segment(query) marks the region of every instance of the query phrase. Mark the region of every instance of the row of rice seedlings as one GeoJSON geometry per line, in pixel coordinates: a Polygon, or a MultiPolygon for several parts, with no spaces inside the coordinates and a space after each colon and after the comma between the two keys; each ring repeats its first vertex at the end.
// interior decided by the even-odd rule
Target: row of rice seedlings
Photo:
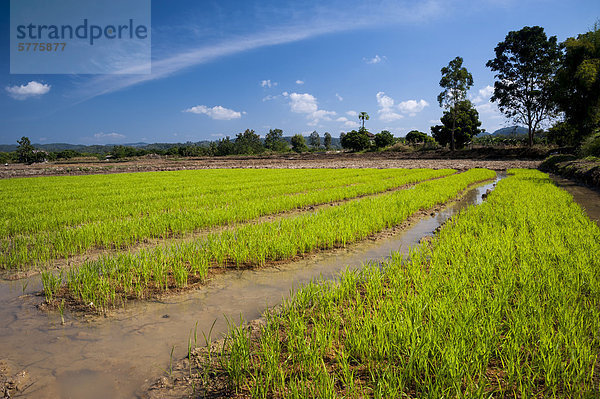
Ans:
{"type": "Polygon", "coordinates": [[[332,172],[343,181],[347,178],[359,179],[370,176],[374,171],[360,171],[355,173],[328,171],[323,172],[323,180],[317,179],[313,170],[302,174],[294,173],[282,174],[279,170],[266,173],[262,171],[242,171],[238,174],[227,171],[210,171],[153,172],[149,173],[100,176],[45,177],[30,179],[13,179],[0,181],[0,197],[4,206],[0,211],[0,218],[11,222],[0,226],[0,237],[53,229],[57,227],[74,226],[95,221],[114,220],[159,211],[170,211],[192,208],[211,203],[214,196],[226,194],[235,196],[245,192],[250,193],[258,187],[262,187],[265,195],[292,193],[303,187],[332,187],[338,184],[337,178],[326,180],[332,172]]]}
{"type": "MultiPolygon", "coordinates": [[[[353,176],[328,184],[333,187],[290,195],[286,192],[269,197],[268,192],[262,193],[259,185],[234,195],[228,191],[215,195],[201,208],[188,209],[175,212],[161,212],[146,216],[85,224],[75,228],[63,228],[56,231],[11,237],[0,241],[1,256],[0,261],[4,268],[20,267],[36,262],[37,265],[43,265],[51,260],[84,253],[92,248],[125,248],[146,239],[158,239],[174,237],[208,227],[251,220],[257,217],[300,207],[331,202],[384,191],[406,184],[451,174],[456,171],[450,169],[438,170],[415,169],[411,170],[372,171],[359,177],[353,176]]],[[[310,186],[306,185],[302,190],[310,186]]]]}
{"type": "MultiPolygon", "coordinates": [[[[9,241],[10,247],[26,246],[30,247],[46,247],[50,250],[52,246],[52,241],[58,241],[62,252],[70,248],[75,248],[77,254],[91,245],[107,246],[112,244],[116,246],[124,246],[132,239],[147,237],[163,236],[174,231],[188,230],[195,227],[199,224],[194,219],[202,218],[200,225],[211,225],[229,221],[228,217],[235,213],[225,203],[213,200],[221,208],[216,212],[212,211],[193,214],[180,212],[173,215],[154,215],[154,219],[160,218],[164,220],[154,220],[147,218],[142,222],[147,231],[130,231],[136,229],[140,223],[138,220],[120,221],[116,223],[106,223],[100,226],[94,225],[81,227],[75,230],[67,230],[57,233],[57,237],[49,238],[45,235],[38,241],[30,237],[14,238],[9,241]],[[116,242],[111,242],[111,237],[115,237],[114,231],[118,231],[120,235],[124,235],[126,239],[121,241],[116,236],[116,242]],[[44,241],[50,241],[49,245],[44,245],[44,241]],[[204,216],[210,214],[210,219],[204,216]],[[108,241],[100,239],[105,237],[108,241]],[[31,241],[37,242],[33,245],[31,241]]],[[[239,218],[245,219],[257,214],[257,210],[251,216],[247,213],[239,218]]],[[[245,203],[239,198],[233,198],[235,204],[245,203]]],[[[272,201],[268,201],[269,204],[276,204],[272,201]]],[[[36,257],[33,253],[29,257],[36,257]]],[[[246,211],[250,208],[246,206],[246,211]]]]}
{"type": "Polygon", "coordinates": [[[342,272],[337,284],[309,284],[283,304],[279,312],[270,313],[258,337],[253,340],[245,327],[234,328],[227,341],[229,354],[220,360],[234,388],[253,397],[365,397],[388,398],[412,397],[427,398],[456,397],[597,397],[598,359],[600,344],[600,228],[589,219],[568,193],[556,187],[546,175],[538,171],[512,170],[513,175],[501,181],[484,204],[468,209],[449,222],[432,242],[411,251],[409,261],[396,254],[385,265],[368,265],[361,271],[342,272]]]}
{"type": "Polygon", "coordinates": [[[86,302],[90,301],[102,307],[117,305],[127,298],[143,298],[156,292],[185,286],[186,282],[182,277],[177,280],[175,276],[187,275],[196,281],[204,277],[211,266],[237,267],[242,266],[259,266],[272,261],[287,260],[316,250],[344,246],[402,222],[420,209],[427,209],[447,201],[471,184],[495,177],[495,172],[483,169],[473,169],[463,173],[418,184],[410,189],[390,192],[376,196],[353,200],[336,207],[328,207],[315,212],[269,222],[245,225],[231,230],[211,234],[203,239],[141,251],[137,253],[123,253],[116,256],[107,256],[96,261],[87,262],[69,272],[65,278],[69,293],[74,299],[86,302]],[[115,291],[122,298],[115,302],[112,296],[115,291]],[[104,288],[108,284],[111,288],[105,296],[104,288]]]}
{"type": "MultiPolygon", "coordinates": [[[[259,187],[265,197],[302,192],[303,190],[336,187],[354,182],[368,182],[381,175],[381,170],[324,170],[317,176],[314,170],[282,172],[278,170],[260,171],[242,171],[238,174],[233,171],[194,171],[160,172],[99,176],[44,177],[31,179],[13,179],[0,181],[0,199],[4,205],[0,212],[0,219],[8,222],[0,226],[0,237],[50,230],[67,226],[75,226],[96,221],[117,220],[128,217],[139,217],[139,215],[199,208],[205,205],[223,202],[223,195],[249,199],[254,191],[259,187]]],[[[391,176],[404,172],[396,170],[386,175],[391,176]]]]}

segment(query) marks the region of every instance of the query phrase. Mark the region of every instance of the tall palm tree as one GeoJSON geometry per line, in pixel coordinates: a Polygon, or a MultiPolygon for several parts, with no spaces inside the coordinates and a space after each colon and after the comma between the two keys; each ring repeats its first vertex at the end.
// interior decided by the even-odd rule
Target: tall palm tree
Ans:
{"type": "Polygon", "coordinates": [[[360,112],[358,116],[359,120],[363,121],[362,122],[362,130],[364,130],[364,128],[365,120],[369,120],[369,114],[368,116],[367,112],[360,112]]]}

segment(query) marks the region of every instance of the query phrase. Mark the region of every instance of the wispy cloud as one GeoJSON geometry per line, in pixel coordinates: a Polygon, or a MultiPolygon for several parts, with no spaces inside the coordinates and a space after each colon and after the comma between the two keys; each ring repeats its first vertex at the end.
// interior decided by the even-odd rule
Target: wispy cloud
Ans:
{"type": "Polygon", "coordinates": [[[303,85],[305,82],[301,80],[296,80],[295,83],[299,85],[303,85]]]}
{"type": "Polygon", "coordinates": [[[78,94],[83,95],[85,100],[101,95],[107,94],[140,84],[165,78],[194,66],[210,62],[222,57],[263,47],[293,42],[335,31],[330,28],[320,27],[311,29],[283,29],[260,33],[250,36],[233,38],[214,45],[210,45],[192,49],[157,60],[152,60],[152,74],[101,75],[94,77],[82,84],[78,94]]]}
{"type": "Polygon", "coordinates": [[[270,95],[270,94],[262,98],[263,103],[264,102],[274,100],[282,96],[280,95],[270,95]]]}
{"type": "Polygon", "coordinates": [[[112,141],[121,141],[127,137],[125,135],[114,132],[110,133],[98,132],[100,133],[95,133],[93,136],[93,141],[98,142],[104,143],[112,141]]]}
{"type": "Polygon", "coordinates": [[[122,71],[129,74],[99,75],[83,81],[73,95],[80,98],[80,102],[98,96],[118,91],[136,85],[165,78],[195,66],[207,63],[223,57],[264,47],[291,43],[326,34],[359,29],[384,24],[411,24],[434,18],[442,14],[439,0],[427,0],[420,2],[404,2],[381,0],[377,5],[363,5],[359,3],[354,8],[342,3],[332,7],[316,6],[314,10],[306,15],[314,15],[311,20],[300,18],[283,23],[279,26],[267,30],[230,37],[218,42],[213,41],[209,44],[195,47],[191,46],[178,52],[154,58],[152,62],[152,74],[136,75],[134,70],[122,71]],[[356,14],[362,15],[361,22],[356,22],[356,14]],[[344,9],[353,11],[339,11],[344,9]]]}
{"type": "Polygon", "coordinates": [[[343,123],[343,127],[348,128],[356,128],[360,126],[361,125],[357,122],[349,119],[345,117],[340,117],[335,120],[338,122],[343,123]]]}
{"type": "Polygon", "coordinates": [[[24,100],[31,97],[39,97],[49,92],[51,88],[51,86],[47,84],[43,84],[36,81],[29,81],[26,85],[22,85],[8,86],[5,89],[12,98],[19,100],[24,100]]]}
{"type": "Polygon", "coordinates": [[[375,64],[380,63],[383,61],[387,60],[387,58],[386,56],[382,56],[376,55],[372,58],[363,58],[363,61],[368,64],[375,64]]]}
{"type": "Polygon", "coordinates": [[[278,85],[278,82],[273,82],[269,79],[270,80],[262,80],[260,84],[262,86],[260,87],[266,88],[264,87],[269,88],[274,87],[278,85]]]}

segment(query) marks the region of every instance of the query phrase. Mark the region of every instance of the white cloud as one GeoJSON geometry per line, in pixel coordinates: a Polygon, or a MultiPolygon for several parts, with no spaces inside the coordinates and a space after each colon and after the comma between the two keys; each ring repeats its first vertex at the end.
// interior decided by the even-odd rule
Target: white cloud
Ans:
{"type": "Polygon", "coordinates": [[[290,110],[295,113],[307,114],[309,121],[308,125],[313,126],[317,125],[322,120],[331,121],[332,117],[336,115],[336,111],[329,111],[318,109],[317,99],[312,95],[308,93],[290,93],[284,92],[282,95],[290,98],[290,110]]]}
{"type": "Polygon", "coordinates": [[[311,118],[312,117],[320,119],[331,120],[330,116],[335,116],[336,114],[336,112],[334,111],[318,110],[311,114],[311,118]]]}
{"type": "Polygon", "coordinates": [[[396,120],[403,118],[403,115],[398,114],[394,109],[394,100],[383,92],[378,92],[376,95],[377,102],[380,108],[378,112],[380,120],[388,122],[396,120]]]}
{"type": "Polygon", "coordinates": [[[26,85],[14,86],[8,86],[5,88],[9,95],[14,98],[18,100],[24,100],[30,97],[39,97],[49,92],[51,88],[51,86],[47,84],[43,84],[35,81],[29,81],[26,85]]]}
{"type": "Polygon", "coordinates": [[[335,111],[318,110],[308,115],[309,120],[311,121],[307,124],[310,126],[315,126],[322,120],[328,121],[332,121],[332,117],[336,115],[335,111]]]}
{"type": "Polygon", "coordinates": [[[197,114],[204,114],[208,116],[213,119],[220,120],[226,120],[239,119],[246,112],[240,112],[236,111],[220,106],[215,106],[211,108],[203,105],[198,105],[182,111],[197,114]]]}
{"type": "Polygon", "coordinates": [[[388,57],[384,56],[375,55],[375,57],[371,58],[363,58],[363,61],[368,64],[376,64],[381,62],[388,59],[386,58],[388,57]]]}
{"type": "Polygon", "coordinates": [[[106,133],[100,132],[93,135],[93,137],[97,140],[103,141],[110,140],[121,140],[126,138],[126,136],[124,135],[113,132],[111,133],[106,133]]]}
{"type": "Polygon", "coordinates": [[[476,96],[470,96],[472,101],[480,116],[481,121],[485,124],[486,129],[493,127],[490,131],[493,131],[500,127],[501,123],[500,122],[505,119],[504,115],[500,111],[496,105],[490,101],[490,98],[493,93],[494,87],[487,84],[484,88],[479,89],[476,96]]]}
{"type": "Polygon", "coordinates": [[[379,109],[378,112],[380,120],[387,122],[389,122],[397,120],[402,119],[404,116],[397,113],[390,109],[379,109]]]}
{"type": "Polygon", "coordinates": [[[358,122],[347,119],[349,118],[344,117],[340,117],[335,120],[338,122],[344,123],[343,124],[343,126],[347,128],[356,128],[360,126],[360,125],[358,122]]]}
{"type": "Polygon", "coordinates": [[[504,118],[503,114],[501,113],[496,105],[490,102],[485,103],[474,106],[481,115],[491,119],[499,119],[504,118]]]}
{"type": "Polygon", "coordinates": [[[298,94],[300,93],[293,93],[289,94],[291,111],[297,113],[311,113],[317,111],[318,107],[316,98],[310,94],[306,93],[298,94]]]}
{"type": "Polygon", "coordinates": [[[343,97],[341,96],[337,93],[335,94],[336,98],[340,101],[343,101],[343,97]]]}
{"type": "Polygon", "coordinates": [[[380,108],[392,108],[394,105],[394,100],[383,92],[378,92],[376,95],[377,102],[380,108]]]}
{"type": "Polygon", "coordinates": [[[478,104],[483,102],[487,102],[491,99],[490,98],[494,91],[494,87],[489,85],[485,87],[480,89],[478,92],[477,96],[473,97],[472,96],[472,101],[476,104],[478,104]]]}
{"type": "Polygon", "coordinates": [[[426,107],[429,106],[429,103],[422,99],[418,101],[414,100],[409,100],[398,103],[398,109],[403,113],[408,113],[411,117],[417,115],[415,114],[421,111],[426,107]]]}
{"type": "Polygon", "coordinates": [[[295,83],[299,85],[303,85],[305,82],[301,80],[296,80],[295,83]]]}
{"type": "Polygon", "coordinates": [[[346,115],[353,117],[357,117],[358,116],[358,112],[353,110],[350,110],[346,112],[346,115]]]}
{"type": "Polygon", "coordinates": [[[262,80],[260,83],[261,86],[263,87],[267,87],[269,88],[274,87],[278,85],[278,82],[273,82],[269,79],[270,80],[262,80]]]}
{"type": "Polygon", "coordinates": [[[494,87],[489,85],[486,86],[486,87],[479,90],[479,95],[483,96],[484,97],[490,97],[494,91],[494,87]]]}
{"type": "Polygon", "coordinates": [[[376,95],[378,105],[380,108],[378,112],[380,120],[389,122],[400,119],[405,116],[401,114],[407,114],[412,117],[429,105],[429,103],[423,99],[419,100],[409,100],[401,102],[396,105],[394,99],[382,92],[378,92],[376,95]],[[400,113],[396,112],[400,110],[400,113]]]}

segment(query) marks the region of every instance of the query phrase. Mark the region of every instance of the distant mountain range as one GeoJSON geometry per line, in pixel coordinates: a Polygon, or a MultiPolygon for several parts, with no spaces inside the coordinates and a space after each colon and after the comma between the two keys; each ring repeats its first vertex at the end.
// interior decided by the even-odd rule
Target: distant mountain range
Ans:
{"type": "MultiPolygon", "coordinates": [[[[204,140],[204,141],[181,143],[153,143],[151,144],[143,142],[119,144],[93,145],[88,145],[61,143],[42,144],[36,143],[31,144],[36,148],[50,152],[55,152],[67,150],[73,150],[81,153],[100,154],[106,154],[112,151],[113,148],[118,145],[148,150],[167,150],[174,147],[190,145],[209,146],[211,141],[204,140]]],[[[0,152],[11,152],[16,151],[18,144],[0,144],[0,152]]],[[[341,148],[340,139],[332,136],[332,147],[337,148],[341,148]]],[[[282,139],[289,143],[291,142],[291,136],[287,136],[282,139]]],[[[306,143],[309,144],[309,137],[305,136],[306,143]]],[[[323,144],[323,138],[321,135],[321,144],[323,144]]],[[[264,138],[260,139],[264,142],[264,138]]]]}
{"type": "Polygon", "coordinates": [[[507,127],[496,130],[492,133],[484,132],[479,134],[478,137],[491,136],[519,136],[528,135],[528,129],[524,127],[518,126],[513,126],[507,127]]]}

